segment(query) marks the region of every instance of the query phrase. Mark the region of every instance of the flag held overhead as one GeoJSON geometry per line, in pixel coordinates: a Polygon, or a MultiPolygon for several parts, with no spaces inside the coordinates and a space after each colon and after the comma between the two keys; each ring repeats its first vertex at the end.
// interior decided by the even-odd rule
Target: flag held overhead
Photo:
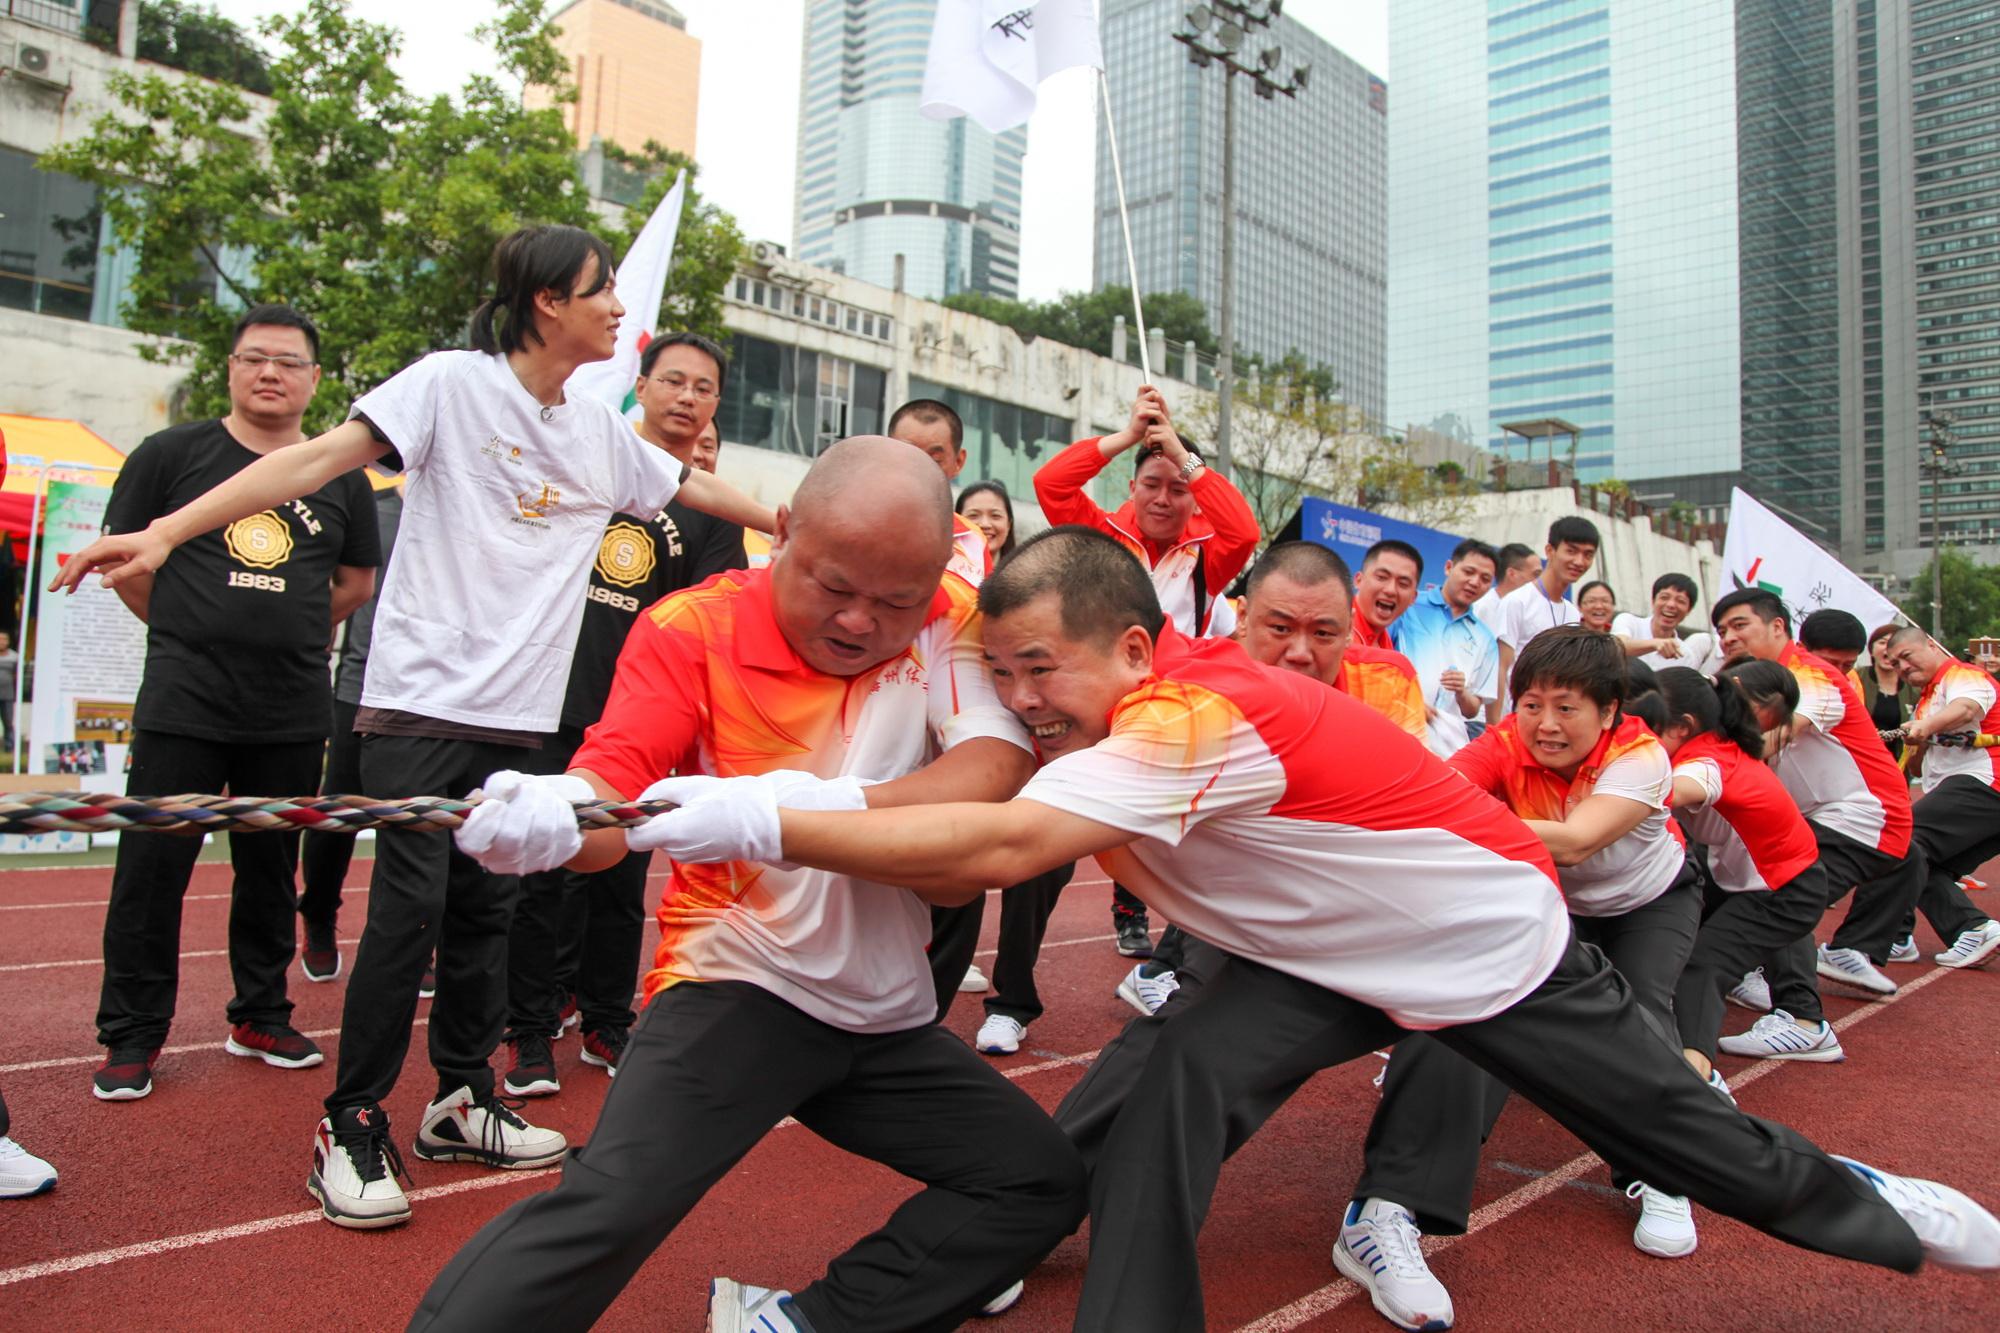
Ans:
{"type": "Polygon", "coordinates": [[[1075,67],[1103,68],[1103,61],[1095,0],[939,0],[920,104],[924,116],[943,120],[967,114],[990,132],[1001,132],[1026,123],[1034,112],[1039,84],[1058,72],[1075,67]]]}

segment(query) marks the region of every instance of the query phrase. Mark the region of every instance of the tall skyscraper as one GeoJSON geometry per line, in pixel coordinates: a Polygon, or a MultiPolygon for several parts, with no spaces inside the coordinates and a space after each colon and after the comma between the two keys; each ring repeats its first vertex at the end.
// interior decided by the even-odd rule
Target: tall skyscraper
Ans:
{"type": "Polygon", "coordinates": [[[893,285],[898,255],[904,259],[904,287],[914,294],[936,300],[968,289],[1010,299],[1018,295],[1021,171],[1027,140],[1025,126],[995,136],[965,116],[942,122],[926,119],[918,108],[936,0],[807,0],[797,150],[794,247],[799,258],[884,286],[893,285]]]}
{"type": "MultiPolygon", "coordinates": [[[[1974,544],[1990,562],[2000,544],[2000,135],[2000,11],[1964,0],[1909,0],[1906,37],[1914,196],[1914,283],[1916,404],[1903,406],[1904,425],[1918,436],[1917,411],[1927,406],[1954,414],[1952,460],[1959,470],[1942,481],[1941,537],[1946,545],[1974,544]]],[[[1907,474],[1923,441],[1914,438],[1913,449],[1889,442],[1884,464],[1907,474]]],[[[1917,486],[1921,510],[1914,517],[1926,547],[1931,543],[1931,483],[1917,486]]],[[[1890,0],[1859,0],[1885,29],[1902,21],[1890,0]]],[[[1891,530],[1892,550],[1918,545],[1891,530]]]]}
{"type": "MultiPolygon", "coordinates": [[[[551,16],[559,31],[555,44],[569,60],[580,98],[563,110],[581,148],[597,137],[632,152],[641,151],[649,140],[690,155],[695,154],[701,42],[687,32],[684,16],[665,0],[574,0],[551,16]]],[[[548,105],[546,95],[531,91],[528,104],[548,105]]]]}
{"type": "MultiPolygon", "coordinates": [[[[1246,79],[1236,88],[1234,334],[1238,351],[1276,359],[1296,348],[1308,362],[1332,367],[1345,401],[1380,420],[1384,406],[1385,205],[1388,91],[1384,82],[1287,14],[1245,44],[1249,52],[1274,43],[1283,51],[1282,70],[1310,63],[1309,85],[1293,99],[1260,100],[1246,79]]],[[[1222,73],[1195,68],[1173,33],[1183,25],[1184,0],[1103,0],[1105,68],[1122,155],[1140,290],[1188,292],[1203,301],[1217,326],[1221,291],[1222,73]]],[[[1093,272],[1096,287],[1129,283],[1108,144],[1099,120],[1093,272]]]]}

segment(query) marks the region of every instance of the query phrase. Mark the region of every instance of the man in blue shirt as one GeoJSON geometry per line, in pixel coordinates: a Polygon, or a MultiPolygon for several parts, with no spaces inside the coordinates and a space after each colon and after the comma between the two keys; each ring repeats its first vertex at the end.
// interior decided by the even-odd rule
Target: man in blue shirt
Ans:
{"type": "Polygon", "coordinates": [[[1389,628],[1392,644],[1415,665],[1427,704],[1429,744],[1440,757],[1447,757],[1471,740],[1468,723],[1480,717],[1482,708],[1499,696],[1499,652],[1494,634],[1475,616],[1473,606],[1493,583],[1498,560],[1493,548],[1475,539],[1466,539],[1453,549],[1442,587],[1426,589],[1389,628]]]}

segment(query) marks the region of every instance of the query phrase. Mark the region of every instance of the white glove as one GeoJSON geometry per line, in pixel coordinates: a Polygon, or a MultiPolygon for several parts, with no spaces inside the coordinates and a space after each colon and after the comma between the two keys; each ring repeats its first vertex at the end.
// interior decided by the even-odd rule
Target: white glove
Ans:
{"type": "Polygon", "coordinates": [[[782,849],[776,784],[769,775],[749,775],[727,778],[694,775],[663,779],[644,790],[640,799],[677,801],[679,808],[648,820],[645,824],[627,830],[628,847],[636,852],[664,851],[673,861],[687,863],[754,861],[788,868],[779,859],[782,849]]]}
{"type": "Polygon", "coordinates": [[[493,873],[516,875],[538,873],[563,865],[580,851],[584,843],[571,802],[597,800],[597,794],[587,781],[569,774],[536,776],[504,769],[489,776],[481,786],[484,798],[455,834],[458,846],[493,873]]]}

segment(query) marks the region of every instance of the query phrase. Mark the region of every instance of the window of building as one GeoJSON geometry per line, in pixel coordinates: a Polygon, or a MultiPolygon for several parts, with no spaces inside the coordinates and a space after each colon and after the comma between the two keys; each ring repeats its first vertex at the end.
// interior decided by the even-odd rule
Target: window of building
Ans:
{"type": "Polygon", "coordinates": [[[96,187],[66,175],[42,170],[30,154],[7,148],[0,148],[0,231],[0,306],[83,320],[91,318],[100,231],[96,187]]]}

